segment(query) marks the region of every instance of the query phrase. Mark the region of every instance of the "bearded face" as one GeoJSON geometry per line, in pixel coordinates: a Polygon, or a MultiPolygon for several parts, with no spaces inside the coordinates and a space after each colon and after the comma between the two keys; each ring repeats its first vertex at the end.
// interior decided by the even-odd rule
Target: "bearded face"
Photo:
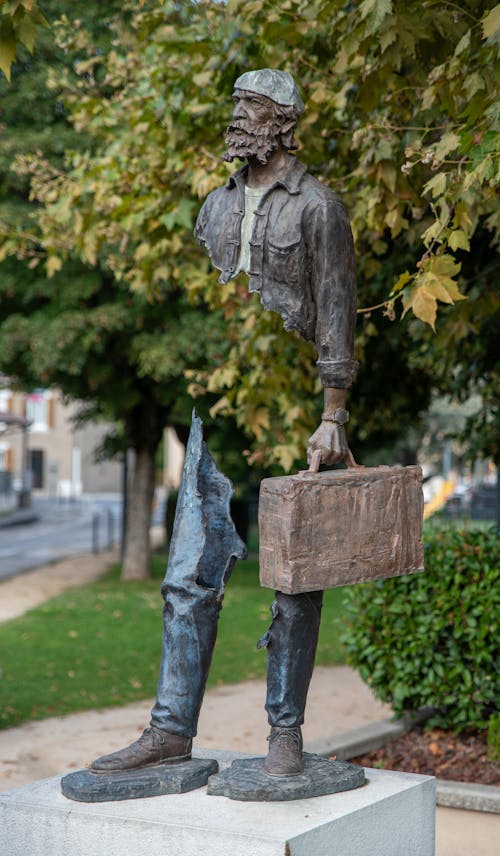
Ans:
{"type": "Polygon", "coordinates": [[[242,90],[236,90],[233,96],[234,106],[233,116],[225,134],[227,149],[224,159],[231,162],[236,158],[243,160],[255,158],[262,164],[266,164],[271,154],[280,147],[293,150],[297,148],[293,135],[298,116],[294,107],[287,107],[277,104],[265,96],[242,90]]]}
{"type": "Polygon", "coordinates": [[[243,160],[254,157],[262,164],[268,163],[269,155],[281,145],[280,135],[281,123],[275,119],[256,126],[256,123],[243,119],[233,119],[226,131],[225,139],[227,150],[224,156],[224,160],[231,162],[236,158],[243,160]]]}

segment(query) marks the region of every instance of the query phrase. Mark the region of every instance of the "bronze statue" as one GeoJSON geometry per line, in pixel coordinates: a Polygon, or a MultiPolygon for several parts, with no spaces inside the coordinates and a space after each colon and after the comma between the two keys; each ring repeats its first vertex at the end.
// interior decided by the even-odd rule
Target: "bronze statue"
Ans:
{"type": "MultiPolygon", "coordinates": [[[[345,435],[347,390],[352,383],[357,365],[353,357],[356,298],[353,240],[345,208],[335,193],[318,181],[292,153],[297,147],[293,134],[304,105],[294,80],[287,72],[264,69],[242,74],[235,83],[233,116],[226,135],[228,161],[238,158],[247,162],[225,185],[210,194],[199,213],[195,234],[208,251],[223,284],[242,270],[249,275],[249,291],[258,292],[264,308],[280,313],[286,330],[294,330],[317,345],[319,374],[324,387],[324,410],[320,425],[308,442],[309,459],[315,451],[327,465],[345,459],[352,462],[345,435]]],[[[95,772],[111,772],[188,759],[211,657],[223,589],[234,559],[244,551],[224,517],[226,558],[203,541],[203,562],[198,553],[189,574],[184,566],[179,584],[178,568],[182,547],[185,519],[191,506],[182,500],[178,509],[179,523],[163,589],[165,600],[164,643],[157,701],[153,709],[151,724],[138,741],[125,749],[96,760],[90,768],[95,772]],[[207,557],[227,565],[228,572],[212,566],[212,582],[208,584],[198,567],[211,567],[207,557]]],[[[277,592],[272,607],[272,625],[258,645],[267,647],[268,659],[266,708],[271,729],[265,771],[272,776],[291,776],[303,770],[301,727],[317,644],[323,592],[319,591],[293,595],[277,592]]],[[[188,451],[181,492],[193,490],[189,482],[189,461],[200,460],[201,428],[194,421],[195,438],[188,451]]],[[[206,505],[210,505],[208,494],[202,492],[198,478],[197,489],[206,505]]],[[[220,536],[216,525],[214,532],[215,540],[220,536]]],[[[210,518],[203,539],[212,525],[210,518]]]]}
{"type": "MultiPolygon", "coordinates": [[[[319,375],[324,387],[324,410],[321,423],[308,442],[308,459],[317,450],[324,464],[332,464],[345,458],[352,464],[344,429],[347,420],[346,395],[356,372],[353,350],[356,309],[355,263],[352,236],[345,208],[337,196],[310,174],[291,152],[297,148],[293,133],[304,105],[291,74],[269,68],[242,74],[235,83],[233,119],[226,133],[227,160],[245,159],[248,163],[232,176],[227,185],[211,193],[201,209],[196,226],[196,236],[205,245],[223,284],[242,269],[249,275],[249,291],[259,293],[263,307],[281,314],[286,330],[295,330],[317,345],[319,375]]],[[[288,775],[302,771],[302,740],[300,726],[303,721],[307,692],[313,667],[319,629],[322,591],[292,596],[277,592],[272,608],[273,622],[260,644],[268,647],[267,699],[266,704],[271,731],[265,769],[273,775],[288,775]]]]}

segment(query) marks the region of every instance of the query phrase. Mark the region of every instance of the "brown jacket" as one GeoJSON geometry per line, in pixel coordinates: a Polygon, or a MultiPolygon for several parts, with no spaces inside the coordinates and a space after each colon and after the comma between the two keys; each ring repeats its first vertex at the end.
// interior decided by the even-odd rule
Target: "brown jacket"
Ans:
{"type": "MultiPolygon", "coordinates": [[[[319,373],[324,386],[344,388],[352,384],[357,366],[353,358],[353,347],[356,316],[356,287],[353,242],[348,218],[343,204],[333,192],[308,173],[304,164],[294,158],[287,174],[272,185],[264,196],[256,212],[252,238],[249,290],[258,292],[263,306],[280,314],[287,330],[297,330],[304,338],[316,342],[319,373]]],[[[231,177],[226,185],[210,193],[200,211],[195,228],[196,238],[206,246],[213,264],[221,273],[219,281],[225,284],[233,276],[240,256],[240,238],[245,199],[244,189],[248,166],[244,166],[231,177]]]]}

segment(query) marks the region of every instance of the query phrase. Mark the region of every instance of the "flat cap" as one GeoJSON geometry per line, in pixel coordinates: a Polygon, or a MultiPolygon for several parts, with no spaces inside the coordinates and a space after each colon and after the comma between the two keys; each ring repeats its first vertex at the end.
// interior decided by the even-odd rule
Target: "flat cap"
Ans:
{"type": "Polygon", "coordinates": [[[235,82],[234,88],[254,92],[266,96],[278,104],[285,106],[295,106],[300,116],[304,109],[304,104],[299,91],[291,74],[287,72],[273,69],[266,68],[243,73],[235,82]]]}

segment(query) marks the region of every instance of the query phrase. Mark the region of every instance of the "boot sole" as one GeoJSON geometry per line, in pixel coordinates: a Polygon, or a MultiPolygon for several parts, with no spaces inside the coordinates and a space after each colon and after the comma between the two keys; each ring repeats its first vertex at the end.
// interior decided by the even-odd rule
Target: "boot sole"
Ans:
{"type": "Polygon", "coordinates": [[[191,753],[186,755],[174,757],[135,766],[136,767],[128,767],[108,769],[96,769],[92,767],[88,768],[89,772],[99,775],[107,775],[115,773],[120,773],[129,772],[131,773],[150,767],[179,763],[184,761],[191,760],[191,753]]]}

